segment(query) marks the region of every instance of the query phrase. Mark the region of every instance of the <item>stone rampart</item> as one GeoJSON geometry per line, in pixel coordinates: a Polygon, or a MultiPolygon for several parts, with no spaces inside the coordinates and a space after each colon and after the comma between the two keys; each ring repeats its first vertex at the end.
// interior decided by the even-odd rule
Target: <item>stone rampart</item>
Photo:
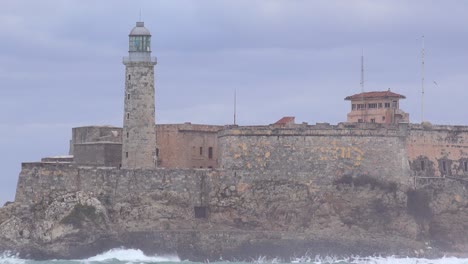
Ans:
{"type": "Polygon", "coordinates": [[[19,179],[16,200],[26,202],[36,201],[55,192],[88,191],[114,199],[127,198],[132,195],[161,188],[167,188],[179,192],[188,192],[194,203],[202,204],[200,197],[207,197],[211,195],[208,190],[212,188],[241,191],[261,181],[293,181],[305,184],[311,188],[328,185],[344,176],[353,176],[366,175],[405,185],[412,185],[412,176],[437,177],[441,176],[464,177],[468,176],[468,127],[405,124],[395,125],[342,123],[335,126],[327,124],[308,125],[300,124],[289,127],[259,126],[227,126],[218,133],[219,162],[220,168],[216,170],[198,169],[174,169],[128,170],[106,167],[81,166],[76,164],[46,163],[24,163],[19,179]]]}
{"type": "Polygon", "coordinates": [[[220,167],[228,171],[233,171],[238,175],[247,175],[252,179],[276,179],[280,178],[293,179],[305,182],[314,182],[320,184],[330,184],[333,180],[346,175],[369,175],[403,184],[409,184],[410,169],[408,163],[405,148],[408,131],[406,125],[394,126],[386,126],[375,124],[349,124],[343,123],[336,126],[324,125],[311,126],[306,124],[300,125],[290,128],[277,128],[270,126],[242,127],[231,126],[220,132],[219,137],[220,159],[220,167]]]}
{"type": "Polygon", "coordinates": [[[449,176],[468,177],[468,126],[463,126],[431,125],[427,123],[422,125],[411,124],[406,148],[408,157],[413,175],[417,176],[432,177],[449,176]]]}
{"type": "Polygon", "coordinates": [[[19,177],[15,200],[17,202],[31,203],[40,201],[56,193],[66,193],[80,191],[90,192],[99,197],[113,202],[117,202],[138,196],[144,192],[153,192],[157,190],[173,191],[179,193],[184,193],[195,206],[202,206],[205,202],[206,197],[204,195],[210,190],[204,190],[210,186],[204,182],[218,174],[214,171],[205,169],[176,169],[128,170],[105,167],[89,167],[77,166],[73,164],[53,163],[23,163],[21,172],[19,177]]]}

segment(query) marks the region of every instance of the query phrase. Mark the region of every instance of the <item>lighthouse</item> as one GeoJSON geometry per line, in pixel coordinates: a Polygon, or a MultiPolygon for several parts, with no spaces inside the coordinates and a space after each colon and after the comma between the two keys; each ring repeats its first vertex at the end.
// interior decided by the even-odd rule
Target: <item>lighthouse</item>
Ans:
{"type": "Polygon", "coordinates": [[[137,22],[135,27],[131,31],[129,35],[129,52],[128,57],[123,57],[123,63],[126,67],[125,78],[124,111],[122,139],[122,168],[127,169],[153,169],[157,167],[156,146],[155,117],[155,97],[154,74],[154,67],[157,63],[156,58],[151,56],[151,35],[148,29],[144,27],[144,22],[137,22]]]}

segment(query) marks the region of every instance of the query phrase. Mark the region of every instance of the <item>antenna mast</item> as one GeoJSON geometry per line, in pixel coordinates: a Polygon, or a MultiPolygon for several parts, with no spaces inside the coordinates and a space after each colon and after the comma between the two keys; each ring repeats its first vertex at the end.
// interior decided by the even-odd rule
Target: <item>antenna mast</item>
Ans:
{"type": "Polygon", "coordinates": [[[362,122],[366,122],[367,116],[367,109],[366,104],[364,100],[364,60],[363,51],[362,49],[361,60],[361,83],[360,81],[361,89],[361,97],[363,109],[361,109],[362,117],[362,122]]]}
{"type": "Polygon", "coordinates": [[[364,91],[364,59],[363,52],[362,50],[361,61],[361,84],[360,82],[361,86],[361,93],[365,92],[364,91]]]}
{"type": "Polygon", "coordinates": [[[236,125],[236,96],[237,98],[236,93],[237,88],[235,88],[234,95],[234,125],[236,125]]]}
{"type": "Polygon", "coordinates": [[[421,65],[421,93],[422,91],[421,98],[421,123],[424,122],[424,89],[425,71],[425,60],[424,62],[425,56],[425,51],[424,34],[422,37],[422,41],[421,60],[422,58],[421,65]]]}

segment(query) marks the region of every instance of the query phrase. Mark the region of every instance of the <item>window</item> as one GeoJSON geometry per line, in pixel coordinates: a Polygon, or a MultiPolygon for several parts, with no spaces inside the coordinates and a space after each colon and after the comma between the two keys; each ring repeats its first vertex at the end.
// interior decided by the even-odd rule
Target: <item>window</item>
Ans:
{"type": "Polygon", "coordinates": [[[397,101],[393,101],[392,104],[392,108],[397,108],[397,103],[398,105],[397,101]]]}
{"type": "Polygon", "coordinates": [[[442,168],[443,172],[446,172],[446,163],[444,160],[442,163],[442,168]]]}
{"type": "Polygon", "coordinates": [[[363,123],[363,119],[358,119],[358,123],[363,123]]]}
{"type": "Polygon", "coordinates": [[[466,161],[463,162],[464,167],[464,171],[467,172],[468,170],[468,162],[466,161]]]}
{"type": "Polygon", "coordinates": [[[130,93],[128,93],[127,96],[127,100],[130,100],[130,93]]]}
{"type": "Polygon", "coordinates": [[[357,108],[358,110],[361,109],[365,109],[366,107],[366,105],[364,104],[357,104],[357,108]]]}
{"type": "Polygon", "coordinates": [[[131,75],[128,75],[128,80],[131,80],[131,75]]]}
{"type": "Polygon", "coordinates": [[[128,157],[128,153],[127,151],[125,155],[126,157],[127,159],[128,157]]]}
{"type": "Polygon", "coordinates": [[[356,104],[352,104],[352,110],[356,110],[356,104]]]}
{"type": "Polygon", "coordinates": [[[130,115],[128,112],[126,115],[126,119],[128,120],[130,115]]]}
{"type": "Polygon", "coordinates": [[[127,132],[126,135],[127,138],[129,138],[129,132],[127,132]]]}
{"type": "Polygon", "coordinates": [[[382,116],[382,121],[385,121],[385,116],[382,116]]]}
{"type": "Polygon", "coordinates": [[[209,147],[208,152],[208,157],[209,159],[213,159],[213,147],[209,147]]]}
{"type": "Polygon", "coordinates": [[[371,121],[371,123],[375,123],[375,118],[373,118],[369,121],[371,121]]]}
{"type": "Polygon", "coordinates": [[[421,166],[421,170],[424,171],[425,171],[425,164],[424,160],[421,160],[421,164],[420,164],[421,166]]]}
{"type": "Polygon", "coordinates": [[[156,148],[156,156],[159,157],[159,148],[156,148]]]}
{"type": "Polygon", "coordinates": [[[382,108],[382,103],[378,103],[378,108],[382,108]]]}
{"type": "Polygon", "coordinates": [[[385,108],[390,108],[390,103],[385,103],[385,108]]]}
{"type": "Polygon", "coordinates": [[[368,108],[370,109],[377,108],[377,103],[370,103],[372,104],[368,104],[368,108]]]}
{"type": "Polygon", "coordinates": [[[205,206],[195,206],[194,209],[195,218],[207,218],[207,207],[205,206]]]}
{"type": "Polygon", "coordinates": [[[200,147],[199,150],[200,157],[201,156],[203,155],[203,147],[200,147]]]}

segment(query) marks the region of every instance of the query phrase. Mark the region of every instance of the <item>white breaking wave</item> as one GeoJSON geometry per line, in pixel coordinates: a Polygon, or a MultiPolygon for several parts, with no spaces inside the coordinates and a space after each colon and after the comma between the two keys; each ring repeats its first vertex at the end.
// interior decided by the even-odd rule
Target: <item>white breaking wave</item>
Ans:
{"type": "Polygon", "coordinates": [[[104,262],[113,260],[117,260],[122,262],[139,263],[145,263],[166,262],[180,262],[180,258],[176,255],[160,256],[154,255],[156,256],[148,256],[144,254],[141,250],[137,249],[125,249],[119,248],[121,249],[112,249],[108,251],[89,258],[83,261],[90,262],[104,262]]]}
{"type": "Polygon", "coordinates": [[[453,257],[446,257],[438,259],[411,258],[391,257],[353,257],[349,258],[325,257],[320,257],[318,256],[314,258],[308,257],[295,258],[291,260],[291,263],[331,264],[468,264],[468,259],[464,259],[453,257]]]}
{"type": "MultiPolygon", "coordinates": [[[[109,264],[119,264],[123,263],[128,264],[155,263],[180,262],[186,264],[195,264],[194,262],[186,261],[181,262],[180,258],[176,255],[160,256],[156,255],[152,256],[145,255],[140,249],[121,249],[113,249],[90,258],[79,260],[60,260],[38,261],[21,259],[16,255],[6,252],[4,253],[0,252],[0,264],[78,264],[82,263],[87,264],[96,264],[100,263],[109,264]]],[[[438,259],[409,258],[393,257],[353,257],[349,258],[325,257],[315,257],[305,256],[292,259],[289,261],[283,261],[279,259],[269,259],[262,257],[248,261],[230,262],[221,260],[211,263],[222,264],[257,264],[261,263],[266,264],[306,264],[304,263],[313,264],[468,264],[468,258],[445,257],[438,259]]]]}
{"type": "Polygon", "coordinates": [[[27,261],[19,258],[15,255],[9,252],[0,252],[0,264],[23,264],[27,261]]]}

